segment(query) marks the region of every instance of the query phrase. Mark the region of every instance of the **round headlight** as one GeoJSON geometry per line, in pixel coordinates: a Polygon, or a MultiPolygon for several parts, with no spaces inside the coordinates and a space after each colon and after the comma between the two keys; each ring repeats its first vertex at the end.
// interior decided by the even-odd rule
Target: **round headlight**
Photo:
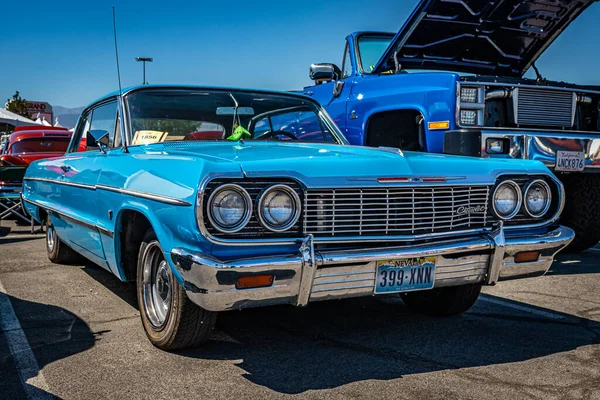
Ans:
{"type": "Polygon", "coordinates": [[[544,180],[535,180],[527,185],[524,196],[525,208],[528,214],[533,217],[536,218],[542,217],[549,209],[551,202],[551,191],[549,186],[544,180]]]}
{"type": "Polygon", "coordinates": [[[223,232],[230,233],[236,232],[242,229],[247,223],[250,218],[252,209],[251,199],[248,193],[241,187],[237,185],[223,185],[215,191],[210,197],[208,203],[208,212],[209,218],[214,227],[223,232]]]}
{"type": "Polygon", "coordinates": [[[287,230],[293,226],[297,221],[300,215],[300,201],[299,197],[295,191],[286,185],[276,185],[270,187],[260,196],[258,213],[260,222],[268,229],[275,232],[282,232],[287,230]]]}
{"type": "Polygon", "coordinates": [[[497,186],[493,196],[493,207],[496,214],[502,219],[511,219],[517,214],[521,205],[522,197],[520,188],[514,181],[506,181],[497,186]]]}

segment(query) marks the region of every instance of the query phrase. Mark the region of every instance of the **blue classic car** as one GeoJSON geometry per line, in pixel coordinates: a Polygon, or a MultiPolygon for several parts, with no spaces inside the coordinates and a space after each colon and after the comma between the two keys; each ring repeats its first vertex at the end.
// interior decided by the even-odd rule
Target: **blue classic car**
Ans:
{"type": "Polygon", "coordinates": [[[533,161],[489,160],[350,146],[323,108],[309,97],[288,93],[198,87],[140,86],[106,96],[87,107],[81,115],[66,156],[32,163],[25,176],[23,198],[28,213],[46,224],[48,257],[54,263],[67,263],[80,254],[125,281],[136,281],[142,323],[152,344],[166,350],[198,345],[209,338],[218,311],[282,304],[304,306],[313,301],[399,293],[409,308],[430,315],[458,314],[469,309],[476,300],[483,284],[493,285],[501,279],[543,274],[550,266],[556,253],[572,240],[574,231],[556,224],[565,200],[562,185],[542,163],[533,161]],[[88,151],[78,152],[80,140],[85,137],[88,151]]]}
{"type": "Polygon", "coordinates": [[[304,88],[303,93],[316,99],[324,106],[351,144],[357,145],[398,147],[402,149],[488,158],[509,158],[538,160],[555,170],[566,189],[567,200],[562,222],[576,231],[576,238],[569,248],[578,252],[600,242],[600,208],[597,204],[600,193],[600,175],[595,173],[600,167],[600,87],[549,81],[543,78],[534,63],[558,36],[595,1],[483,0],[450,1],[446,0],[422,0],[398,32],[358,32],[347,36],[340,70],[335,64],[312,64],[309,75],[316,85],[304,88]],[[538,74],[537,80],[522,78],[530,68],[538,74]]]}

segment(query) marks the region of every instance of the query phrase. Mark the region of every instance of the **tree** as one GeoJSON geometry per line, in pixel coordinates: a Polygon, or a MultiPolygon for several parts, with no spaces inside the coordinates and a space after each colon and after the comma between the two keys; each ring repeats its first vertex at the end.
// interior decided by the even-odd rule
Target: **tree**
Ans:
{"type": "Polygon", "coordinates": [[[8,111],[15,113],[19,115],[27,118],[31,118],[31,116],[27,110],[27,100],[21,98],[19,91],[16,91],[12,98],[7,100],[7,102],[5,106],[8,111]]]}

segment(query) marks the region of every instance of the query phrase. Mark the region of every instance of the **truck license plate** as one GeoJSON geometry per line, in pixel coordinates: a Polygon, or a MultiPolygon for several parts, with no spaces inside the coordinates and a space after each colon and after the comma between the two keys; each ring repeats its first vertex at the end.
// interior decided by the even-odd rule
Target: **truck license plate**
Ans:
{"type": "Polygon", "coordinates": [[[422,257],[409,259],[377,261],[377,265],[375,293],[378,294],[430,289],[434,286],[436,262],[436,257],[422,257]]]}
{"type": "Polygon", "coordinates": [[[585,166],[584,156],[584,152],[566,151],[557,151],[556,160],[556,165],[555,169],[558,171],[583,171],[585,166]]]}

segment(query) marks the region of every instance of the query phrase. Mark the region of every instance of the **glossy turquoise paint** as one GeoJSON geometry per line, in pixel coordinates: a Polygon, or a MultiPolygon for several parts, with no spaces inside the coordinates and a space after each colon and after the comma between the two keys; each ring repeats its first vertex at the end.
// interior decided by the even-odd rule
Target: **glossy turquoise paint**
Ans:
{"type": "MultiPolygon", "coordinates": [[[[129,153],[117,148],[102,155],[98,152],[70,153],[64,157],[33,162],[26,172],[23,197],[47,209],[56,210],[61,221],[57,226],[59,236],[82,254],[108,269],[121,279],[126,279],[120,261],[120,223],[124,212],[134,211],[144,216],[151,224],[167,258],[173,248],[180,247],[226,259],[268,254],[285,254],[298,250],[296,245],[268,246],[233,246],[215,245],[203,236],[197,224],[195,206],[201,182],[214,177],[277,177],[297,180],[304,188],[335,187],[381,187],[376,178],[389,177],[446,177],[465,184],[493,184],[498,175],[506,173],[550,174],[542,163],[534,161],[488,160],[464,157],[392,151],[345,145],[284,142],[250,141],[242,142],[219,141],[215,142],[175,142],[129,147],[129,153]],[[154,194],[184,201],[187,205],[174,205],[155,199],[141,197],[135,193],[154,194]],[[116,192],[120,189],[134,191],[134,195],[116,192]],[[60,214],[82,222],[78,224],[68,219],[63,219],[60,214]]],[[[26,201],[27,211],[32,215],[38,215],[38,207],[26,201]]],[[[181,278],[171,262],[171,266],[177,279],[181,278]]],[[[405,184],[397,183],[384,186],[400,186],[405,184]]]]}
{"type": "Polygon", "coordinates": [[[356,39],[365,32],[356,32],[347,37],[353,69],[351,76],[343,80],[344,88],[338,97],[334,96],[334,82],[303,88],[303,93],[319,101],[328,112],[351,144],[362,146],[366,144],[366,131],[370,118],[377,113],[394,110],[411,110],[420,112],[424,116],[427,152],[443,153],[444,130],[429,130],[427,123],[432,122],[449,122],[449,129],[456,129],[456,89],[460,75],[449,72],[417,72],[402,74],[375,74],[363,73],[359,68],[356,50],[356,39]]]}

